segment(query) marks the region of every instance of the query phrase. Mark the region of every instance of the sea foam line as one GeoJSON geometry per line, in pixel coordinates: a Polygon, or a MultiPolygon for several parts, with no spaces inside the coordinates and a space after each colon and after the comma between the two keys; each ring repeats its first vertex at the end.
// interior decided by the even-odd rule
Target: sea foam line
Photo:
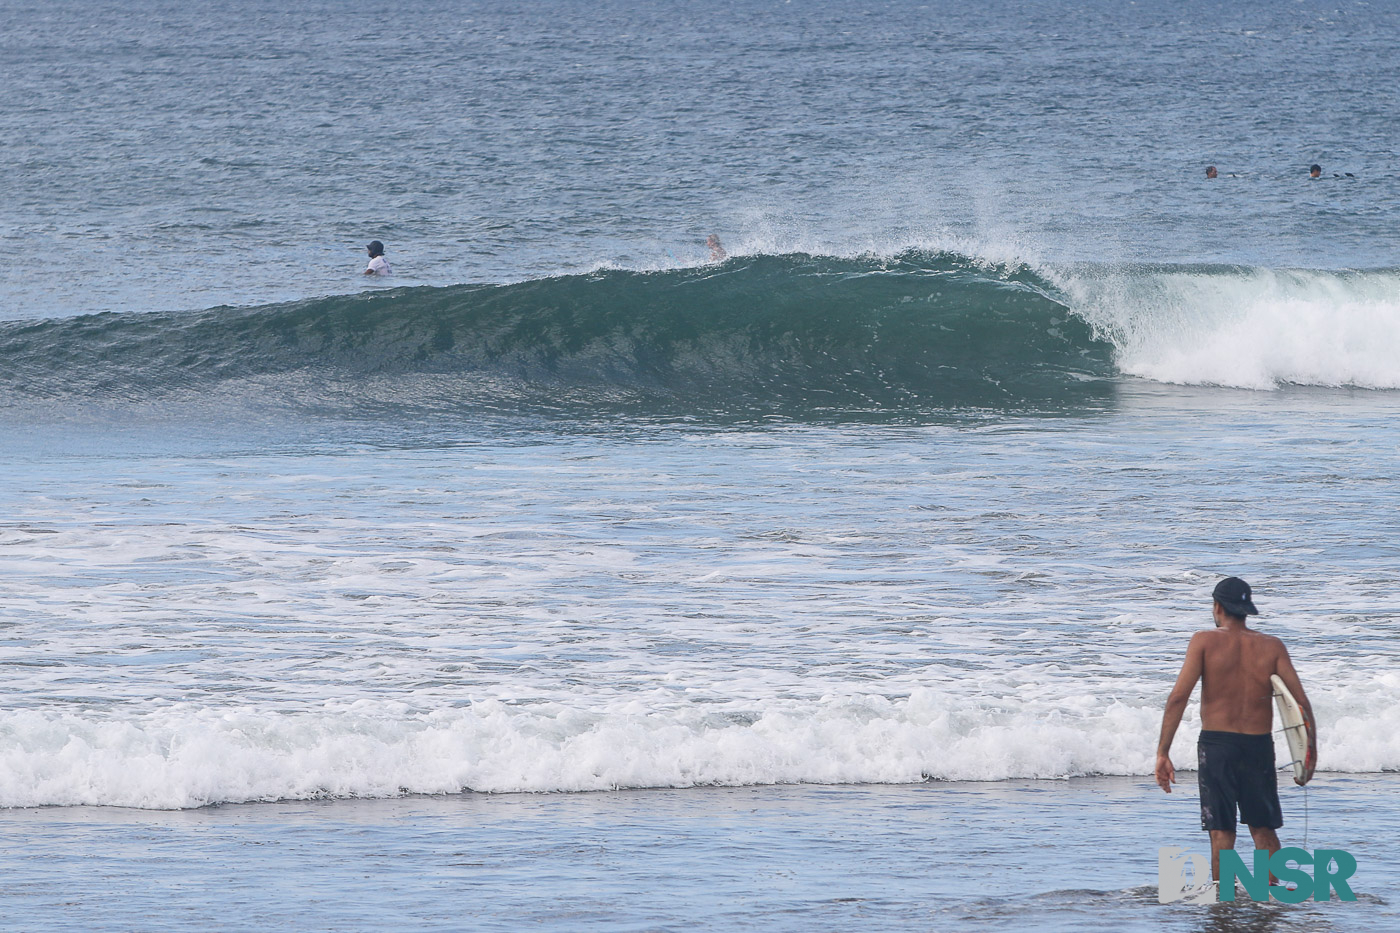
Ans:
{"type": "MultiPolygon", "coordinates": [[[[382,797],[409,793],[597,791],[624,788],[793,783],[907,783],[927,780],[987,780],[1149,773],[1160,709],[1111,700],[1093,707],[1015,708],[920,689],[907,698],[855,695],[737,704],[698,704],[658,710],[635,700],[593,709],[556,703],[512,704],[494,700],[424,713],[393,703],[361,701],[342,707],[293,712],[177,707],[120,719],[36,710],[9,711],[0,716],[0,806],[94,805],[173,809],[228,802],[335,797],[382,797]]],[[[1326,725],[1323,766],[1335,770],[1378,770],[1400,766],[1400,714],[1358,710],[1326,725]]],[[[1193,725],[1188,721],[1173,752],[1179,765],[1190,766],[1193,725]]]]}

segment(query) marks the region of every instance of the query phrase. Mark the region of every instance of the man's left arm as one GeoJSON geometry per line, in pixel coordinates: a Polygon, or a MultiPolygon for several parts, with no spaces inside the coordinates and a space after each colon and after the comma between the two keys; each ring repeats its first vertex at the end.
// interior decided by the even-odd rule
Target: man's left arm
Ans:
{"type": "Polygon", "coordinates": [[[1157,783],[1167,793],[1171,792],[1170,785],[1176,781],[1174,767],[1169,756],[1169,750],[1196,684],[1203,671],[1204,633],[1197,633],[1190,641],[1180,673],[1166,703],[1156,756],[1155,775],[1157,783]]]}
{"type": "Polygon", "coordinates": [[[1310,701],[1302,685],[1299,677],[1292,663],[1286,647],[1279,641],[1279,656],[1276,662],[1276,672],[1297,701],[1307,722],[1312,726],[1309,736],[1309,761],[1315,766],[1317,756],[1316,739],[1316,721],[1310,701]]]}

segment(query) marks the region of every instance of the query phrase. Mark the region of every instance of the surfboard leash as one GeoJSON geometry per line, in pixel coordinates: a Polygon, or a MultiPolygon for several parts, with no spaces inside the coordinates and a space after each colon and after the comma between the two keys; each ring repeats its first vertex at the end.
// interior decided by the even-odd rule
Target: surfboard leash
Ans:
{"type": "MultiPolygon", "coordinates": [[[[1302,786],[1304,797],[1304,848],[1307,848],[1309,829],[1309,815],[1307,785],[1305,782],[1302,786]]],[[[1306,728],[1306,723],[1296,726],[1291,726],[1276,730],[1272,730],[1274,735],[1285,734],[1294,729],[1306,728]]],[[[1278,771],[1290,770],[1295,765],[1301,763],[1300,760],[1295,759],[1275,769],[1278,771]]]]}
{"type": "MultiPolygon", "coordinates": [[[[1303,847],[1307,848],[1309,828],[1309,817],[1307,783],[1299,786],[1303,788],[1304,802],[1304,840],[1303,847]]],[[[1276,769],[1277,771],[1281,771],[1292,768],[1293,763],[1291,762],[1276,769]]]]}

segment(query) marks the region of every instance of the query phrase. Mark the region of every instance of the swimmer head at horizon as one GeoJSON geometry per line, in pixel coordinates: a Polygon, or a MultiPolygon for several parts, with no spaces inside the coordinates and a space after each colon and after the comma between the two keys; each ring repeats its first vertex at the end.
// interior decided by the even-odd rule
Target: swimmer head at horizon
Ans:
{"type": "Polygon", "coordinates": [[[1309,171],[1309,177],[1315,179],[1321,177],[1322,169],[1319,164],[1311,164],[1309,171]]]}

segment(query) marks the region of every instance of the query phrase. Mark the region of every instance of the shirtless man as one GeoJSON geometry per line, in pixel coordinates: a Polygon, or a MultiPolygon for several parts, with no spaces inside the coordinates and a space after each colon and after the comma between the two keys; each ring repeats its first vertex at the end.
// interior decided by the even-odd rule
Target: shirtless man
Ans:
{"type": "Polygon", "coordinates": [[[1168,752],[1198,678],[1202,682],[1202,729],[1198,743],[1198,781],[1203,829],[1210,831],[1212,876],[1219,881],[1219,851],[1235,847],[1236,811],[1249,827],[1256,848],[1276,852],[1281,846],[1275,831],[1284,824],[1278,797],[1272,733],[1273,691],[1269,676],[1278,674],[1299,703],[1308,722],[1314,722],[1312,710],[1284,645],[1278,638],[1248,629],[1245,616],[1258,614],[1247,582],[1233,576],[1220,581],[1213,591],[1215,630],[1201,631],[1192,636],[1180,674],[1167,700],[1156,757],[1155,781],[1169,794],[1177,778],[1168,752]]]}

